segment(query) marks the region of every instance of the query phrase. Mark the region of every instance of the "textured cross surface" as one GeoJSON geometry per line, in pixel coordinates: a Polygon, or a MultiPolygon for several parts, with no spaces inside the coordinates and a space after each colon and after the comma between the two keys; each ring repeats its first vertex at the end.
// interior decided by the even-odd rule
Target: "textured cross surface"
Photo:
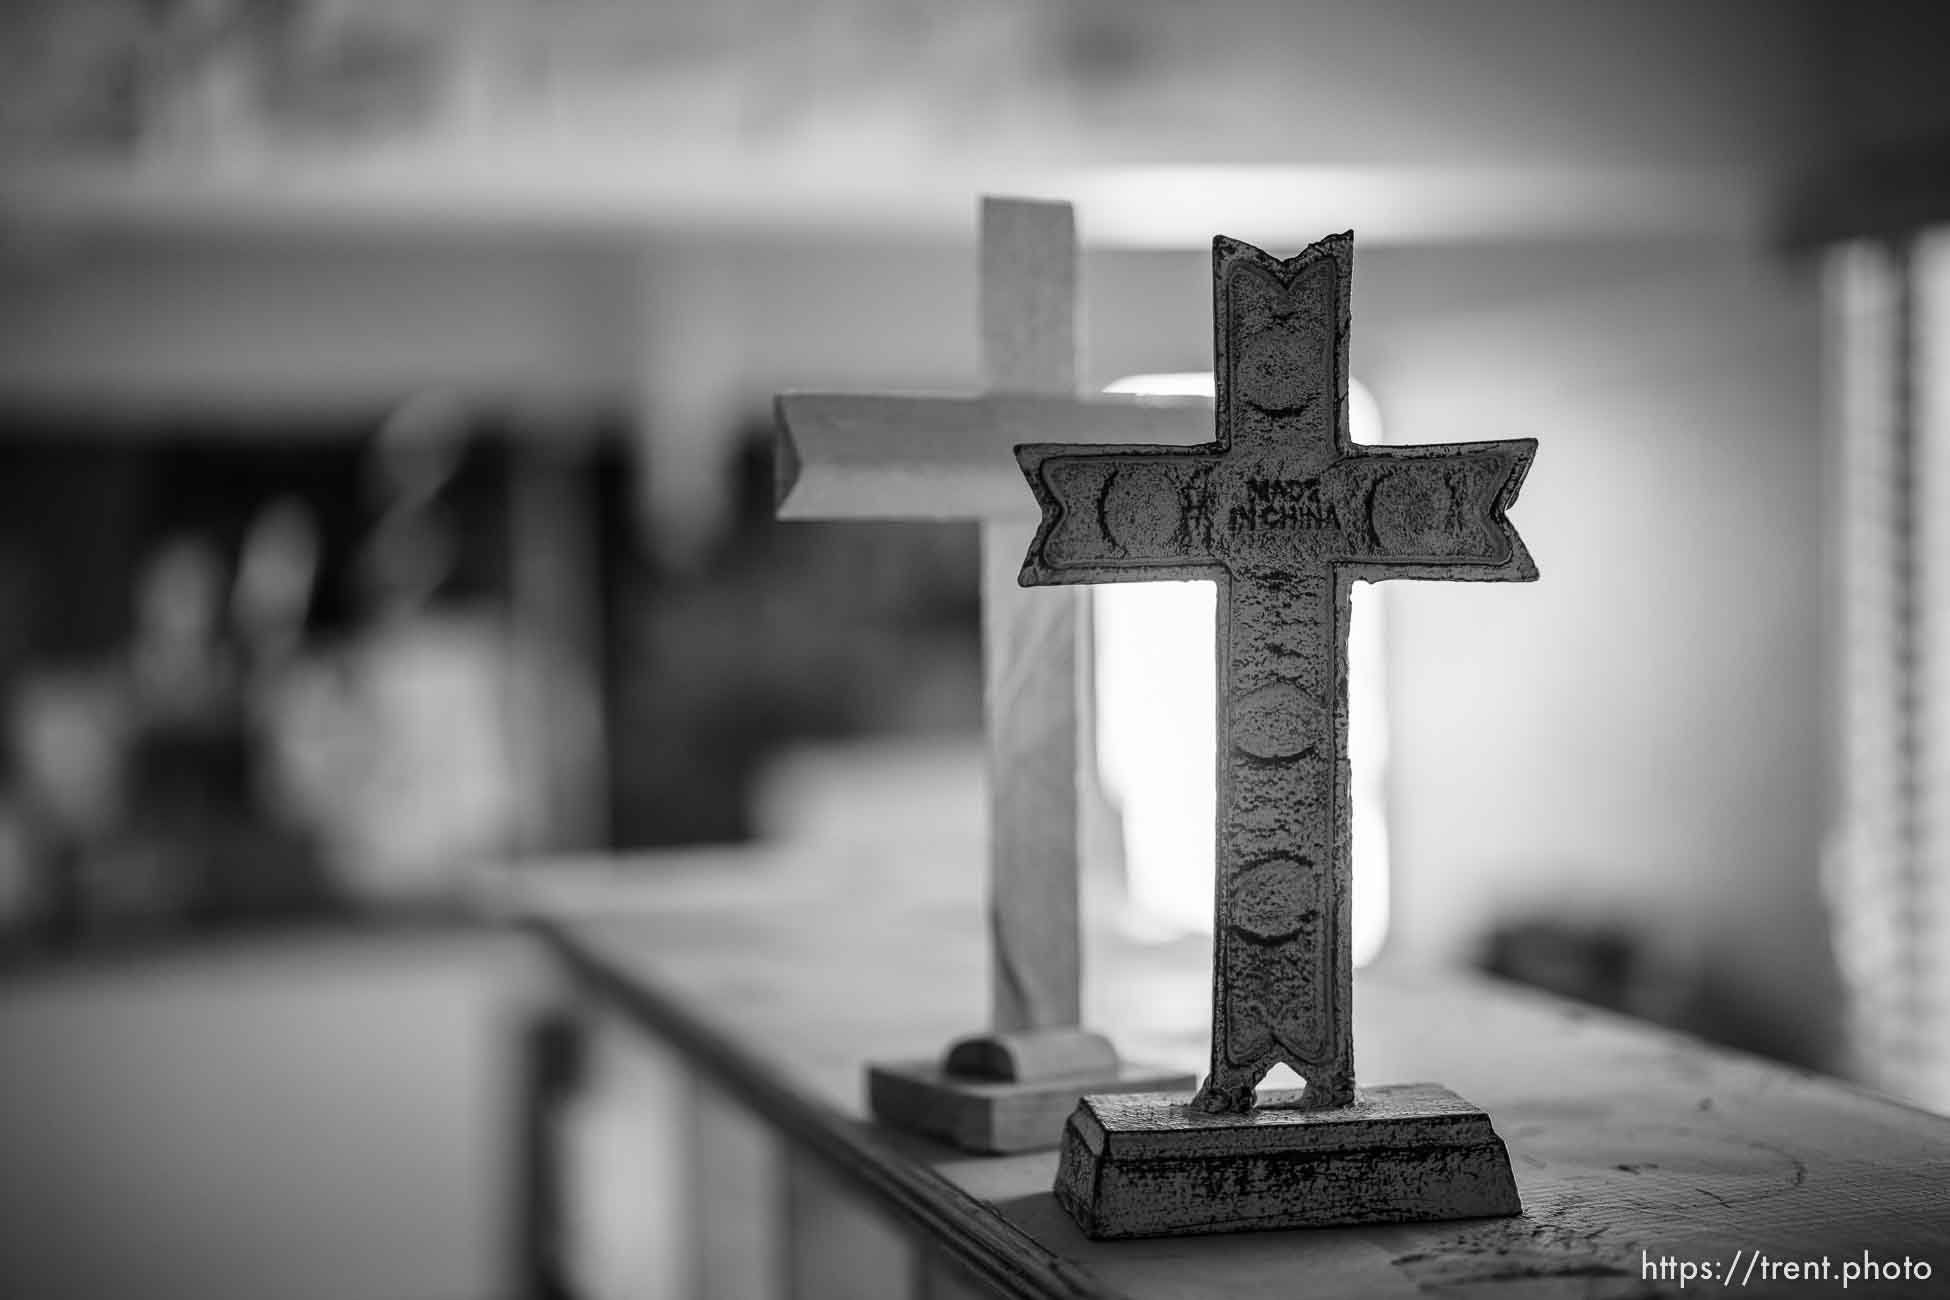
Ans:
{"type": "Polygon", "coordinates": [[[1284,1061],[1308,1083],[1294,1104],[1307,1110],[1345,1106],[1356,1100],[1351,1029],[1350,832],[1346,650],[1351,582],[1401,577],[1520,581],[1537,577],[1530,557],[1505,516],[1536,450],[1534,439],[1417,447],[1366,447],[1350,442],[1347,414],[1351,233],[1326,238],[1286,261],[1224,236],[1214,241],[1216,440],[1198,447],[1026,445],[1017,454],[1043,512],[1019,579],[1024,586],[1199,578],[1217,582],[1219,809],[1211,1069],[1192,1105],[1212,1114],[1249,1111],[1267,1070],[1284,1061]]]}
{"type": "Polygon", "coordinates": [[[982,1151],[1053,1145],[1079,1091],[1172,1086],[1178,1075],[1123,1066],[1108,1040],[1080,1029],[1079,879],[1084,829],[1097,794],[1090,734],[1088,628],[1083,592],[1024,592],[1015,579],[1035,518],[1012,457],[1012,447],[1032,436],[1095,444],[1142,440],[1188,446],[1204,439],[1209,402],[1077,398],[1077,249],[1072,209],[1064,203],[989,198],[981,212],[980,333],[987,393],[977,396],[787,394],[779,397],[778,514],[785,519],[973,519],[981,525],[983,650],[990,785],[991,1034],[956,1045],[944,1062],[875,1067],[868,1076],[876,1115],[895,1126],[930,1132],[982,1151]]]}

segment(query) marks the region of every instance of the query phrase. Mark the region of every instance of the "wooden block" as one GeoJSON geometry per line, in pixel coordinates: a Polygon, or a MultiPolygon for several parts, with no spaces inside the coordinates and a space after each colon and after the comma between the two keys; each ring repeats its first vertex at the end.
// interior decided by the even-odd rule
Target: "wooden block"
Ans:
{"type": "Polygon", "coordinates": [[[929,1136],[976,1154],[1004,1154],[1054,1148],[1062,1138],[1065,1119],[1085,1095],[1188,1090],[1197,1082],[1191,1075],[1122,1062],[1112,1072],[1023,1081],[1009,1081],[953,1074],[936,1061],[873,1064],[868,1071],[869,1105],[877,1121],[903,1131],[929,1136]]]}
{"type": "Polygon", "coordinates": [[[1522,1213],[1506,1149],[1484,1112],[1441,1086],[1424,1083],[1358,1090],[1353,1104],[1331,1110],[1285,1109],[1298,1095],[1270,1093],[1258,1108],[1244,1113],[1214,1113],[1192,1107],[1188,1094],[1091,1095],[1083,1098],[1065,1128],[1055,1195],[1087,1235],[1097,1240],[1386,1222],[1502,1217],[1522,1213]]]}
{"type": "Polygon", "coordinates": [[[1110,1077],[1120,1063],[1116,1050],[1106,1036],[1073,1027],[982,1034],[960,1040],[951,1046],[944,1060],[944,1069],[952,1075],[1001,1081],[1023,1082],[1093,1076],[1110,1077]]]}

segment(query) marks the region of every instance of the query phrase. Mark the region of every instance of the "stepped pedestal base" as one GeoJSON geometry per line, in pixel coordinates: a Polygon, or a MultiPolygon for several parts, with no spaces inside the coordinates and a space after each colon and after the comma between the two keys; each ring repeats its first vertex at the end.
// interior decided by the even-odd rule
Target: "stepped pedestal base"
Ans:
{"type": "Polygon", "coordinates": [[[1261,1106],[1246,1114],[1208,1114],[1189,1108],[1189,1092],[1095,1095],[1083,1097],[1065,1128],[1055,1195],[1088,1237],[1110,1239],[1354,1224],[1510,1216],[1522,1213],[1506,1149],[1484,1112],[1437,1084],[1411,1084],[1358,1090],[1354,1104],[1322,1112],[1279,1108],[1298,1093],[1264,1093],[1261,1106]]]}

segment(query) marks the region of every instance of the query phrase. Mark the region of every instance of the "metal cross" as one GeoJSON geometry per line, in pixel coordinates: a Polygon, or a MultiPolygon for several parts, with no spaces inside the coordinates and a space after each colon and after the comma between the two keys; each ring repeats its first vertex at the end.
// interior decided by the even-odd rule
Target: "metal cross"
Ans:
{"type": "Polygon", "coordinates": [[[1193,1104],[1209,1112],[1247,1111],[1267,1070],[1284,1061],[1308,1081],[1299,1105],[1322,1109],[1352,1102],[1349,768],[1347,754],[1347,642],[1350,588],[1355,579],[1535,580],[1537,569],[1505,515],[1535,454],[1534,439],[1417,447],[1371,447],[1352,444],[1346,422],[1352,233],[1328,237],[1284,262],[1229,237],[1214,240],[1216,438],[1198,447],[1024,445],[1016,453],[1043,512],[1019,579],[1024,586],[1201,578],[1218,583],[1218,827],[1211,1071],[1193,1104]]]}

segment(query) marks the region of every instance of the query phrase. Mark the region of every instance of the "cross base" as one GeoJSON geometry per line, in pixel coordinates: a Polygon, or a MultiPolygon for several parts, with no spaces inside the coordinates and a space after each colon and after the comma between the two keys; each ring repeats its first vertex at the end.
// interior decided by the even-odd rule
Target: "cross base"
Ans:
{"type": "Polygon", "coordinates": [[[1354,1104],[1329,1111],[1279,1109],[1300,1094],[1268,1092],[1257,1109],[1243,1114],[1209,1114],[1191,1109],[1183,1092],[1084,1096],[1065,1128],[1055,1195],[1089,1238],[1114,1239],[1372,1223],[1513,1216],[1522,1212],[1507,1152],[1486,1113],[1439,1085],[1422,1083],[1358,1090],[1354,1104]]]}
{"type": "Polygon", "coordinates": [[[1006,1154],[1054,1148],[1061,1141],[1065,1118],[1085,1094],[1174,1091],[1192,1088],[1193,1075],[1123,1062],[1102,1036],[1075,1029],[987,1035],[954,1043],[943,1060],[873,1064],[867,1070],[869,1104],[875,1119],[889,1127],[941,1140],[974,1154],[1006,1154]]]}

